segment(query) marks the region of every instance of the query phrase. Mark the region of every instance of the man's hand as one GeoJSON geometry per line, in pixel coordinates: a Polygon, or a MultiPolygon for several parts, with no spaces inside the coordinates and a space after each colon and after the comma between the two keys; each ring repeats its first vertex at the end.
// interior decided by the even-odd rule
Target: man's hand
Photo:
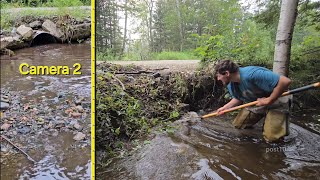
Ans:
{"type": "Polygon", "coordinates": [[[272,102],[269,97],[267,98],[259,98],[257,99],[258,103],[255,105],[260,106],[264,106],[272,104],[272,102]]]}
{"type": "Polygon", "coordinates": [[[220,108],[215,112],[219,115],[223,115],[225,113],[223,111],[227,109],[228,108],[222,107],[220,108]]]}
{"type": "Polygon", "coordinates": [[[238,105],[242,104],[242,101],[239,100],[235,98],[233,98],[233,99],[222,107],[217,110],[216,113],[219,115],[225,114],[224,113],[223,111],[231,108],[238,105]]]}

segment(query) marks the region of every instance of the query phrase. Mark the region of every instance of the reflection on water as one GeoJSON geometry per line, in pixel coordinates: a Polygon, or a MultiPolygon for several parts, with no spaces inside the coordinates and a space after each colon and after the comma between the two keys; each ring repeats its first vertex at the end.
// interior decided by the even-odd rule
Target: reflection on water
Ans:
{"type": "MultiPolygon", "coordinates": [[[[200,121],[193,125],[179,125],[177,131],[173,134],[168,136],[164,135],[158,135],[147,145],[137,153],[130,157],[124,159],[114,160],[112,164],[103,172],[96,174],[101,179],[108,177],[112,179],[217,179],[293,179],[297,178],[306,179],[318,179],[320,175],[320,138],[319,132],[312,132],[293,123],[290,124],[290,135],[281,143],[267,143],[263,140],[262,133],[262,121],[252,129],[238,130],[232,126],[230,117],[218,117],[200,121]]],[[[297,122],[300,117],[292,117],[291,122],[297,122]]],[[[314,117],[313,113],[308,116],[314,117]]]]}
{"type": "MultiPolygon", "coordinates": [[[[60,44],[51,44],[47,45],[23,49],[16,51],[16,55],[12,57],[5,56],[1,56],[1,88],[9,89],[10,92],[14,92],[20,96],[22,105],[34,103],[38,105],[43,103],[51,109],[45,109],[44,112],[53,112],[54,114],[45,113],[44,118],[50,116],[49,118],[60,116],[62,119],[65,108],[58,109],[64,103],[60,97],[71,100],[80,97],[89,102],[91,94],[91,78],[90,74],[91,70],[91,62],[90,45],[86,44],[76,44],[72,45],[60,44]],[[24,76],[20,74],[19,67],[21,63],[25,63],[36,66],[42,65],[51,66],[69,66],[71,69],[75,63],[81,63],[81,75],[68,75],[24,76]]],[[[72,140],[76,133],[71,131],[56,133],[56,129],[39,129],[34,133],[30,133],[23,135],[19,134],[11,139],[22,147],[31,147],[26,150],[29,155],[38,162],[34,164],[26,159],[22,154],[18,152],[12,155],[7,155],[1,156],[1,179],[65,179],[90,179],[91,175],[90,134],[90,119],[90,115],[82,115],[83,119],[76,119],[83,127],[82,132],[86,134],[88,140],[84,141],[78,141],[72,140]]],[[[20,117],[19,113],[12,110],[16,107],[12,107],[9,111],[9,115],[20,117]]],[[[69,118],[70,122],[74,119],[69,118]]],[[[21,117],[16,120],[20,121],[21,117]]],[[[18,102],[10,102],[13,104],[18,102]]],[[[34,127],[30,126],[29,129],[34,127]]]]}

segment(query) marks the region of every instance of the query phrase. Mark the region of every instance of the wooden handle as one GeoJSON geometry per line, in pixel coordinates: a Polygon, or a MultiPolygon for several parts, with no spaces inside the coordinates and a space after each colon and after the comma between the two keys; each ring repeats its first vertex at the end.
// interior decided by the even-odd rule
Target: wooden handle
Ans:
{"type": "MultiPolygon", "coordinates": [[[[315,83],[310,85],[304,86],[300,88],[295,89],[290,91],[285,92],[280,96],[285,96],[296,93],[307,90],[318,87],[320,87],[320,82],[315,83]]],[[[259,101],[256,101],[248,103],[238,106],[222,111],[222,113],[225,113],[233,111],[247,107],[256,105],[258,102],[259,101]]],[[[218,115],[218,113],[217,112],[213,112],[215,113],[211,113],[203,116],[200,118],[206,118],[218,115]]]]}
{"type": "MultiPolygon", "coordinates": [[[[237,110],[243,108],[255,105],[259,102],[257,101],[252,102],[248,103],[238,106],[222,111],[224,113],[225,113],[237,110]]],[[[211,113],[203,116],[200,118],[207,118],[209,117],[218,115],[218,114],[216,111],[215,113],[211,113]]]]}

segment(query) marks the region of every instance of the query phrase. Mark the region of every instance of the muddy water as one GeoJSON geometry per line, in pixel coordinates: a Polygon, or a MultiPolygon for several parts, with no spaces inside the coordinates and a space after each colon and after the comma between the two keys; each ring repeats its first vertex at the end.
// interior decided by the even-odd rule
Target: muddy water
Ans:
{"type": "Polygon", "coordinates": [[[8,119],[12,125],[7,131],[1,131],[1,134],[7,136],[10,140],[23,149],[37,162],[33,163],[4,140],[1,141],[1,179],[90,179],[91,173],[90,138],[90,120],[91,76],[91,57],[89,44],[79,44],[71,45],[52,44],[23,49],[15,51],[16,55],[12,57],[5,56],[1,56],[1,90],[9,91],[10,108],[5,111],[1,120],[1,125],[8,119]],[[44,65],[51,66],[68,66],[73,69],[74,63],[81,63],[81,75],[68,75],[22,76],[19,72],[19,65],[22,63],[27,63],[34,66],[44,65]],[[65,102],[74,102],[81,101],[81,105],[84,110],[80,117],[74,118],[65,114],[65,110],[71,107],[65,102]],[[73,137],[79,132],[85,134],[85,139],[76,142],[73,137]],[[48,126],[48,124],[57,122],[63,120],[63,127],[55,128],[48,126]],[[77,122],[82,128],[77,130],[73,128],[71,122],[77,122]],[[26,125],[22,123],[22,117],[31,120],[26,125]],[[40,118],[45,121],[42,123],[33,123],[40,118]],[[30,109],[26,107],[33,107],[30,109]]]}
{"type": "Polygon", "coordinates": [[[168,134],[164,133],[159,133],[152,139],[150,144],[146,145],[131,156],[123,159],[116,159],[103,171],[97,172],[97,176],[101,179],[212,179],[315,179],[319,179],[320,175],[320,132],[318,128],[320,119],[319,110],[315,110],[299,117],[297,116],[291,118],[290,131],[290,135],[285,138],[284,142],[275,144],[266,143],[263,139],[262,134],[262,123],[260,123],[252,129],[242,130],[238,130],[232,127],[231,122],[232,117],[216,118],[201,121],[197,120],[194,124],[189,122],[194,116],[188,115],[184,116],[180,121],[175,123],[177,130],[173,133],[168,134]]]}

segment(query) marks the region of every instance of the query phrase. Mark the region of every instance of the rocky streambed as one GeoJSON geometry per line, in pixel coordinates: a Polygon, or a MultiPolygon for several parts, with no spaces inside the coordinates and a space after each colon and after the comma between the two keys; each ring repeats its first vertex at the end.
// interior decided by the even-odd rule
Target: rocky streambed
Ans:
{"type": "Polygon", "coordinates": [[[61,44],[53,44],[17,50],[15,59],[5,56],[1,56],[1,119],[0,123],[2,140],[1,138],[1,179],[13,178],[18,179],[37,179],[41,178],[56,179],[68,178],[71,179],[90,179],[91,173],[91,106],[90,45],[86,44],[77,44],[73,45],[61,44]],[[75,63],[80,63],[82,66],[82,76],[70,75],[63,75],[51,76],[47,75],[39,76],[22,76],[18,71],[19,65],[24,62],[35,65],[44,64],[67,65],[71,67],[75,63]],[[23,153],[11,144],[12,143],[26,153],[36,162],[30,161],[23,153]]]}

